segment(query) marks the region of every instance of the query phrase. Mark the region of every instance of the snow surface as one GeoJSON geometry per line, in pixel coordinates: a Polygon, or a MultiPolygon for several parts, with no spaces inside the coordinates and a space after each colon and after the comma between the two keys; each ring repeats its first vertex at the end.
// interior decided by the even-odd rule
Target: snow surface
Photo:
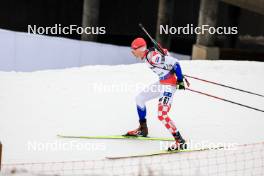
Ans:
{"type": "MultiPolygon", "coordinates": [[[[131,65],[103,66],[88,66],[76,68],[30,72],[0,72],[0,138],[3,145],[3,163],[31,162],[79,160],[100,159],[110,155],[143,153],[156,151],[160,149],[160,143],[151,141],[105,140],[65,139],[56,137],[57,134],[74,135],[115,135],[122,134],[138,126],[138,119],[136,111],[134,98],[139,90],[133,89],[126,91],[112,91],[105,92],[95,89],[95,84],[106,86],[116,85],[123,86],[148,85],[158,79],[144,64],[135,64],[131,65]],[[47,148],[41,151],[34,151],[28,147],[30,142],[40,143],[67,144],[72,143],[81,145],[96,146],[97,150],[86,150],[73,147],[69,150],[57,148],[47,148]]],[[[175,93],[174,102],[170,115],[180,130],[183,136],[190,140],[197,142],[205,141],[210,142],[252,143],[264,140],[264,118],[263,113],[187,91],[179,91],[175,93]]],[[[264,69],[264,63],[259,62],[235,61],[181,61],[184,73],[259,93],[264,95],[264,85],[263,81],[264,69]]],[[[264,109],[264,99],[259,97],[189,79],[192,89],[198,90],[258,108],[264,109]]],[[[170,137],[169,133],[157,118],[157,100],[153,100],[147,103],[148,113],[148,121],[150,136],[165,137],[170,137]]]]}

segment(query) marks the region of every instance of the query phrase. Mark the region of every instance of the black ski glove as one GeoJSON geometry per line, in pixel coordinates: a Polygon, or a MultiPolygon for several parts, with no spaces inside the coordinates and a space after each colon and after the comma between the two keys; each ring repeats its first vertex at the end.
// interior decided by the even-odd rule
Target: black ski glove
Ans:
{"type": "Polygon", "coordinates": [[[178,81],[177,84],[176,88],[177,86],[177,89],[181,89],[185,90],[185,87],[183,79],[182,81],[178,81]]]}

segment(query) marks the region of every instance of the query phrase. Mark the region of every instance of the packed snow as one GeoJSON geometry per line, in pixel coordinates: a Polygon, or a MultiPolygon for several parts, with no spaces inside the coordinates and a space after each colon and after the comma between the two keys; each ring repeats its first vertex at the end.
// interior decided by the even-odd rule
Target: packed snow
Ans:
{"type": "MultiPolygon", "coordinates": [[[[76,68],[30,72],[0,72],[0,139],[3,145],[3,163],[58,161],[101,159],[106,156],[152,152],[160,150],[160,142],[150,141],[120,140],[103,140],[69,139],[58,138],[56,134],[73,135],[120,135],[138,126],[138,120],[134,98],[142,87],[157,81],[157,77],[142,63],[129,65],[103,66],[87,66],[76,68]]],[[[201,95],[186,90],[176,91],[170,115],[175,122],[184,137],[195,142],[216,143],[236,143],[240,144],[264,141],[264,118],[263,113],[201,95]]],[[[264,63],[243,61],[181,61],[183,73],[218,82],[254,92],[264,94],[264,84],[262,76],[264,75],[264,63]]],[[[259,97],[198,81],[189,79],[191,84],[190,88],[211,94],[264,110],[264,99],[259,97]]],[[[150,136],[161,137],[170,137],[170,134],[157,118],[157,99],[147,103],[147,116],[150,136]]]]}

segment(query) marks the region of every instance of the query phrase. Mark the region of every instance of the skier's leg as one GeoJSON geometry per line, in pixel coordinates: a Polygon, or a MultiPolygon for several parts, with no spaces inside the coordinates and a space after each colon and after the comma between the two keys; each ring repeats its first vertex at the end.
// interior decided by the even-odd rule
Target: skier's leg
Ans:
{"type": "Polygon", "coordinates": [[[146,136],[148,135],[148,131],[146,119],[146,112],[147,112],[145,103],[150,100],[156,98],[160,95],[160,91],[161,89],[157,86],[161,86],[157,83],[153,83],[155,84],[152,84],[146,88],[140,93],[136,96],[136,100],[137,110],[139,118],[139,122],[140,124],[138,128],[134,130],[127,132],[127,135],[134,136],[146,136]]]}
{"type": "Polygon", "coordinates": [[[164,90],[160,97],[158,107],[158,118],[165,126],[168,129],[175,139],[176,142],[175,147],[173,146],[174,149],[181,149],[186,148],[185,141],[182,137],[180,133],[176,127],[174,123],[168,115],[169,112],[171,107],[174,93],[176,89],[176,88],[172,86],[166,85],[165,87],[164,85],[164,90]]]}
{"type": "Polygon", "coordinates": [[[145,103],[148,101],[153,99],[159,97],[161,90],[160,85],[157,83],[153,83],[155,84],[152,84],[146,88],[136,96],[135,101],[136,99],[137,110],[140,122],[141,121],[146,121],[146,107],[145,103]]]}
{"type": "Polygon", "coordinates": [[[175,88],[171,86],[167,85],[164,85],[164,90],[161,94],[159,99],[158,108],[158,118],[172,134],[176,133],[177,129],[174,123],[170,118],[168,115],[168,114],[170,110],[173,98],[174,92],[175,92],[175,88]]]}

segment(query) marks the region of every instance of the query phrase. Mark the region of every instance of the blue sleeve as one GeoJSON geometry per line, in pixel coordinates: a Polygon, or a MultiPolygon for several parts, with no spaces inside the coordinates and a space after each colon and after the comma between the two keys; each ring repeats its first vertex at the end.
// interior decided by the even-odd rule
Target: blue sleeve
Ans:
{"type": "Polygon", "coordinates": [[[174,71],[177,77],[178,82],[179,81],[183,81],[183,76],[180,64],[178,63],[176,63],[173,68],[174,71]]]}

